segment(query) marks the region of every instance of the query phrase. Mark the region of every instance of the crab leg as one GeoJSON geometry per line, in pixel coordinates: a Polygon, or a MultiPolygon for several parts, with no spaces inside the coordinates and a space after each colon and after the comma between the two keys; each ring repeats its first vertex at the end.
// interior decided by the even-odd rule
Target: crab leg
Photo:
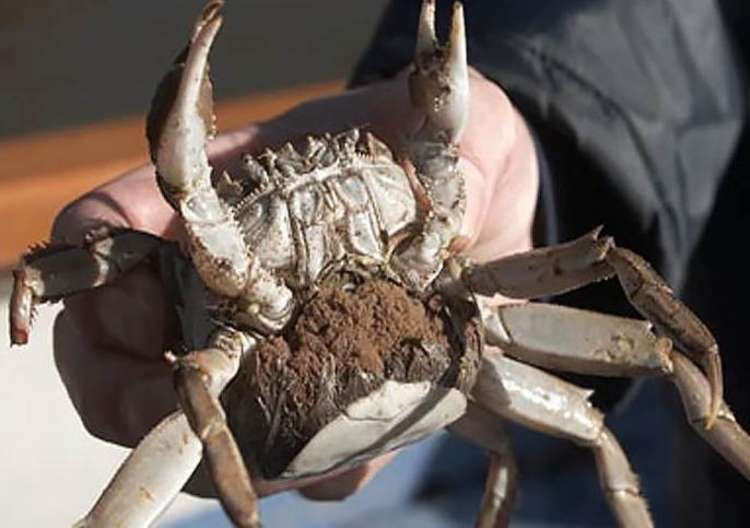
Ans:
{"type": "Polygon", "coordinates": [[[592,406],[588,400],[589,392],[535,368],[504,357],[498,350],[488,349],[484,355],[477,382],[471,394],[477,403],[495,414],[546,434],[569,439],[581,445],[591,448],[597,465],[600,482],[619,525],[625,528],[640,528],[653,526],[646,501],[641,495],[637,477],[632,471],[626,456],[613,434],[604,424],[602,414],[592,406]]]}
{"type": "Polygon", "coordinates": [[[449,42],[444,46],[439,45],[435,36],[435,0],[424,0],[420,17],[413,71],[409,79],[412,105],[425,117],[421,129],[404,144],[406,157],[413,165],[422,188],[414,191],[425,195],[428,205],[422,229],[394,258],[392,265],[412,288],[422,289],[431,282],[441,269],[443,259],[459,233],[465,207],[464,179],[458,170],[458,142],[468,117],[469,93],[463,8],[460,2],[454,3],[449,42]]]}
{"type": "Polygon", "coordinates": [[[166,199],[183,218],[190,243],[190,252],[197,270],[208,287],[218,294],[232,298],[254,299],[244,307],[244,319],[261,330],[278,331],[284,326],[293,308],[292,292],[267,269],[262,266],[258,258],[244,243],[244,236],[228,205],[221,202],[211,180],[211,170],[206,151],[206,142],[214,134],[211,87],[208,77],[208,53],[222,21],[221,15],[222,1],[212,1],[204,9],[196,24],[188,49],[179,56],[173,69],[163,79],[156,93],[148,119],[147,132],[152,159],[156,167],[158,183],[166,199]]]}
{"type": "Polygon", "coordinates": [[[177,411],[165,418],[142,440],[123,463],[90,512],[76,524],[75,528],[101,528],[113,526],[126,526],[130,528],[149,527],[171,502],[191,476],[201,460],[202,454],[201,442],[193,433],[183,412],[177,411]]]}
{"type": "Polygon", "coordinates": [[[707,375],[711,388],[711,400],[709,417],[705,425],[709,430],[718,416],[723,394],[723,379],[718,346],[713,336],[699,318],[674,296],[671,290],[665,282],[642,257],[626,249],[614,248],[606,254],[608,262],[613,267],[629,301],[642,315],[654,323],[659,331],[668,337],[682,350],[702,366],[707,375]]]}
{"type": "Polygon", "coordinates": [[[513,298],[532,298],[559,294],[584,285],[616,275],[629,301],[641,314],[655,325],[658,331],[668,337],[682,350],[702,366],[708,377],[711,387],[711,412],[706,425],[709,429],[718,415],[723,393],[723,384],[719,351],[715,340],[707,328],[673,293],[665,282],[644,259],[631,251],[615,246],[611,237],[599,238],[600,227],[570,243],[504,257],[491,262],[466,268],[461,277],[474,291],[483,295],[492,295],[498,292],[513,298]]]}
{"type": "Polygon", "coordinates": [[[615,273],[604,258],[613,244],[611,237],[599,238],[600,226],[585,235],[567,243],[535,249],[527,252],[511,255],[484,264],[468,266],[464,271],[462,277],[472,291],[481,295],[490,296],[499,293],[507,297],[518,299],[527,299],[560,294],[610,277],[615,273]]]}
{"type": "Polygon", "coordinates": [[[668,338],[658,337],[651,331],[652,325],[646,321],[621,317],[545,303],[525,303],[497,307],[484,310],[483,317],[487,342],[500,347],[509,355],[540,367],[601,376],[635,376],[647,374],[668,374],[671,370],[671,343],[668,338]]]}
{"type": "Polygon", "coordinates": [[[673,359],[673,380],[679,391],[690,425],[703,438],[748,480],[750,480],[750,436],[737,422],[729,407],[722,401],[713,427],[706,427],[712,416],[710,384],[702,373],[690,360],[680,355],[675,355],[673,359]]]}
{"type": "Polygon", "coordinates": [[[154,253],[157,248],[169,243],[151,234],[132,230],[102,228],[87,234],[82,245],[58,244],[35,248],[23,256],[20,263],[13,272],[14,282],[10,304],[10,338],[12,344],[23,344],[27,342],[35,306],[39,303],[56,300],[68,295],[105,284],[128,271],[154,253]]]}
{"type": "Polygon", "coordinates": [[[669,338],[655,336],[650,330],[651,324],[645,321],[612,316],[576,309],[539,303],[501,306],[483,314],[487,343],[502,347],[506,353],[523,361],[543,367],[584,374],[617,376],[664,375],[669,377],[679,390],[687,417],[692,427],[715,449],[746,478],[750,479],[750,437],[739,425],[725,403],[721,400],[714,426],[710,428],[706,425],[713,415],[711,385],[697,367],[678,351],[673,350],[669,338]]]}
{"type": "MultiPolygon", "coordinates": [[[[195,401],[199,406],[206,393],[212,398],[216,398],[237,372],[241,357],[251,345],[240,334],[229,335],[220,332],[212,342],[213,348],[178,358],[170,356],[177,365],[175,378],[178,395],[185,409],[173,413],[161,421],[134,449],[119,469],[90,512],[76,524],[76,528],[92,528],[118,526],[137,528],[150,526],[180,491],[200,463],[205,447],[208,463],[212,470],[217,445],[213,442],[210,428],[200,428],[197,435],[194,431],[197,424],[202,424],[201,415],[196,421],[195,401]],[[192,381],[193,365],[199,365],[200,385],[196,388],[192,381]]],[[[245,524],[239,526],[255,526],[245,524]]]]}
{"type": "Polygon", "coordinates": [[[175,365],[175,381],[178,398],[192,429],[203,444],[207,463],[220,500],[229,517],[236,526],[244,528],[260,528],[260,523],[257,502],[257,495],[237,444],[229,428],[218,396],[226,385],[236,374],[243,351],[249,347],[241,342],[248,338],[239,333],[224,332],[220,335],[215,348],[192,353],[181,357],[171,357],[175,365]]]}
{"type": "Polygon", "coordinates": [[[490,465],[479,515],[476,524],[476,528],[503,528],[509,526],[511,513],[515,500],[516,490],[517,468],[508,434],[499,418],[475,403],[470,402],[464,415],[449,427],[452,432],[489,451],[490,465]]]}

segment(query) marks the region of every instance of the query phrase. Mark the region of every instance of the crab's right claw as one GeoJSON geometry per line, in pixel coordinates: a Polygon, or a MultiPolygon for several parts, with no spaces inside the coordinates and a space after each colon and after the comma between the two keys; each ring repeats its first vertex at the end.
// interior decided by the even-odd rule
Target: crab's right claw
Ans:
{"type": "Polygon", "coordinates": [[[152,160],[156,166],[159,184],[168,202],[177,209],[181,197],[195,193],[199,188],[210,185],[211,170],[205,149],[207,140],[215,133],[211,82],[208,77],[208,53],[222,22],[221,11],[223,0],[210,1],[197,20],[189,45],[178,57],[171,71],[165,75],[155,94],[147,121],[147,135],[152,160]]]}
{"type": "Polygon", "coordinates": [[[409,84],[412,104],[423,112],[426,118],[422,133],[447,139],[451,143],[456,143],[464,128],[468,117],[468,108],[469,88],[465,29],[463,7],[460,2],[454,2],[449,42],[443,47],[437,41],[435,31],[435,0],[424,0],[421,10],[413,70],[409,79],[409,84]]]}

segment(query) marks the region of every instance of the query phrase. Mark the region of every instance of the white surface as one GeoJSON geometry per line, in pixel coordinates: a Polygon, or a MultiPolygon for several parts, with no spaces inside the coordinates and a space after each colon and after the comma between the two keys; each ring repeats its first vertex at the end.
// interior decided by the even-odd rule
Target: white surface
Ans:
{"type": "MultiPolygon", "coordinates": [[[[0,375],[0,499],[0,510],[3,514],[1,525],[14,528],[31,527],[37,528],[69,526],[86,513],[127,453],[126,449],[98,440],[87,433],[80,421],[57,374],[52,355],[52,325],[60,305],[42,307],[31,334],[30,345],[10,349],[8,345],[8,281],[3,279],[0,289],[0,375]]],[[[195,498],[181,494],[155,526],[162,525],[215,509],[215,501],[195,498]]]]}

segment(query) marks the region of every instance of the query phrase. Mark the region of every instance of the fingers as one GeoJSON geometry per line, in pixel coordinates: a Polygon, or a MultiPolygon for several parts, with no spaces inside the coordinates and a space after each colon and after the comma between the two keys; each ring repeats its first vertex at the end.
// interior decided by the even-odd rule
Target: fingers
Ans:
{"type": "Polygon", "coordinates": [[[153,167],[149,165],[131,171],[107,183],[76,200],[63,209],[54,222],[52,233],[52,239],[59,242],[80,243],[88,232],[103,224],[118,227],[127,227],[148,232],[171,239],[179,238],[181,229],[172,210],[163,199],[157,187],[153,167]]]}
{"type": "MultiPolygon", "coordinates": [[[[342,500],[358,492],[372,480],[380,470],[393,460],[399,452],[391,452],[356,467],[337,471],[321,477],[312,477],[303,479],[278,481],[272,482],[260,480],[252,482],[259,497],[268,496],[286,491],[297,490],[305,497],[311,500],[328,501],[335,501],[342,500]]],[[[186,486],[185,491],[194,495],[205,497],[215,497],[216,493],[207,468],[202,463],[195,472],[186,486]]]]}
{"type": "Polygon", "coordinates": [[[342,500],[358,492],[368,484],[382,468],[392,461],[398,452],[391,452],[340,474],[328,477],[299,489],[300,493],[305,497],[312,500],[327,501],[342,500]]]}
{"type": "Polygon", "coordinates": [[[390,80],[383,81],[330,96],[307,101],[272,119],[259,125],[246,146],[246,151],[257,152],[268,146],[279,146],[286,141],[302,140],[306,135],[318,135],[343,131],[352,127],[367,128],[392,147],[396,147],[404,135],[416,131],[420,123],[419,115],[410,105],[406,71],[390,80]]]}
{"type": "Polygon", "coordinates": [[[531,249],[531,229],[536,208],[539,180],[536,153],[531,135],[522,117],[498,86],[485,79],[479,80],[476,73],[471,82],[471,100],[469,121],[461,145],[461,154],[464,161],[474,163],[477,176],[470,170],[463,170],[467,181],[467,221],[472,221],[476,227],[471,239],[472,245],[467,254],[477,262],[492,260],[501,256],[531,249]]]}
{"type": "MultiPolygon", "coordinates": [[[[55,356],[63,381],[88,430],[98,437],[126,445],[133,445],[162,417],[175,408],[170,369],[162,360],[163,351],[170,347],[174,325],[158,279],[146,269],[138,269],[114,285],[68,299],[55,327],[55,356]]],[[[529,169],[528,153],[534,153],[526,130],[527,150],[515,162],[509,161],[519,135],[519,118],[498,87],[474,72],[470,73],[471,111],[460,149],[468,191],[464,233],[478,244],[478,254],[494,255],[503,247],[528,243],[513,225],[503,225],[505,235],[488,227],[488,212],[507,208],[515,214],[514,189],[500,191],[499,181],[509,168],[529,169]]],[[[253,152],[305,134],[341,130],[350,126],[368,127],[393,146],[419,125],[418,117],[412,113],[405,74],[391,80],[330,98],[307,103],[270,122],[224,134],[208,147],[214,166],[221,169],[243,152],[253,152]]],[[[84,196],[65,209],[56,220],[52,236],[59,241],[79,242],[90,229],[103,223],[147,231],[171,239],[181,239],[181,226],[156,186],[153,168],[149,166],[132,171],[84,196]]],[[[313,499],[340,499],[357,491],[387,462],[386,458],[306,486],[303,494],[313,499]]],[[[259,483],[260,494],[278,491],[278,487],[259,483]]],[[[524,205],[521,216],[532,216],[524,205]]]]}
{"type": "Polygon", "coordinates": [[[173,346],[178,337],[178,324],[174,310],[166,298],[161,281],[155,271],[144,265],[136,268],[113,284],[69,297],[65,301],[66,310],[77,328],[86,333],[84,337],[88,342],[103,348],[121,350],[138,358],[166,364],[163,354],[165,350],[173,346]]]}
{"type": "MultiPolygon", "coordinates": [[[[176,407],[170,369],[163,359],[164,350],[175,342],[177,327],[174,311],[165,299],[162,285],[154,271],[144,266],[139,266],[112,284],[65,298],[65,310],[59,315],[54,327],[54,350],[57,367],[71,399],[88,431],[99,438],[132,447],[163,417],[176,407]]],[[[152,167],[142,167],[126,174],[96,189],[72,203],[59,214],[54,223],[52,237],[57,242],[80,243],[91,230],[102,225],[134,228],[170,238],[180,238],[180,229],[171,210],[162,198],[156,186],[152,167]]]]}
{"type": "Polygon", "coordinates": [[[106,349],[91,345],[71,322],[67,312],[63,312],[58,316],[54,331],[56,364],[68,393],[88,432],[101,439],[133,448],[147,432],[176,405],[169,371],[165,371],[161,365],[145,361],[114,349],[106,349]]]}
{"type": "Polygon", "coordinates": [[[102,439],[131,447],[165,415],[175,409],[176,403],[171,378],[171,370],[163,359],[163,351],[173,344],[176,331],[172,313],[163,296],[158,279],[147,268],[139,268],[126,276],[115,285],[70,297],[66,301],[66,309],[59,315],[54,327],[54,348],[56,364],[71,399],[88,431],[102,439]]]}

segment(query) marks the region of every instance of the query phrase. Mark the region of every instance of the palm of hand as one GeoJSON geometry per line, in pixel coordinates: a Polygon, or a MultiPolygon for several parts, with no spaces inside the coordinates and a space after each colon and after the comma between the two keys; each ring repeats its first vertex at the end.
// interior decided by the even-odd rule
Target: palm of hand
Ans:
{"type": "MultiPolygon", "coordinates": [[[[55,326],[55,358],[64,383],[87,429],[99,438],[131,446],[176,406],[170,370],[162,355],[178,340],[177,322],[158,277],[149,269],[143,266],[113,284],[68,298],[55,326]]],[[[472,71],[470,118],[461,143],[461,167],[467,189],[467,208],[462,231],[470,242],[464,253],[478,262],[529,249],[538,183],[533,146],[524,123],[498,87],[472,71]]],[[[267,146],[310,133],[340,130],[352,125],[366,125],[390,144],[396,144],[400,135],[416,126],[418,118],[411,114],[404,75],[391,81],[306,103],[271,121],[221,136],[211,146],[215,165],[222,166],[238,158],[239,152],[256,152],[267,146]]],[[[157,189],[152,167],[148,166],[126,174],[79,199],[64,210],[55,221],[53,239],[77,243],[90,228],[103,223],[148,231],[168,239],[181,239],[181,225],[157,189]]],[[[312,497],[341,498],[361,487],[384,461],[376,461],[348,473],[307,487],[305,493],[312,497]]],[[[260,495],[277,491],[259,486],[260,495]]],[[[193,490],[201,491],[200,483],[193,490]]]]}

